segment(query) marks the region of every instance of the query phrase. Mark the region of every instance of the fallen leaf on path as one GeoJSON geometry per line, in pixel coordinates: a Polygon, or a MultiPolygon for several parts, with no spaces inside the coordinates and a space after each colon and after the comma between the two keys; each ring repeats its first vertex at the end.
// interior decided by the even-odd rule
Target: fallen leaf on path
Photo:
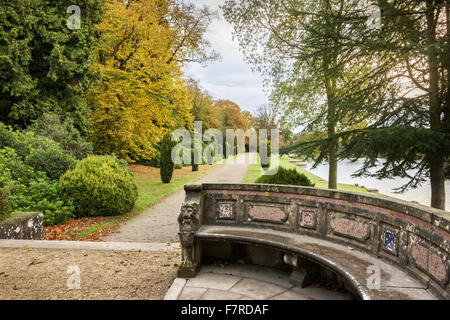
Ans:
{"type": "Polygon", "coordinates": [[[350,250],[354,250],[354,248],[350,246],[348,246],[346,247],[350,250]]]}
{"type": "Polygon", "coordinates": [[[35,260],[33,260],[29,265],[29,266],[34,265],[40,264],[45,262],[42,261],[36,260],[35,260]]]}
{"type": "Polygon", "coordinates": [[[105,262],[96,262],[97,265],[104,265],[107,263],[105,262]]]}

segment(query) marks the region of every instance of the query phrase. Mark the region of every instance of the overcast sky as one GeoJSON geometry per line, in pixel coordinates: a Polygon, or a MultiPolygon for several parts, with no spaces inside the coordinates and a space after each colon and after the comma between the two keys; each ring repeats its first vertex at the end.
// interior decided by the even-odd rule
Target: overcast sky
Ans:
{"type": "Polygon", "coordinates": [[[244,110],[255,111],[258,106],[269,102],[263,90],[262,77],[257,73],[253,73],[249,65],[244,62],[243,56],[239,50],[237,41],[233,42],[232,37],[233,27],[225,21],[219,6],[224,4],[225,0],[190,0],[199,7],[206,5],[219,12],[220,18],[210,25],[206,35],[207,38],[211,43],[214,50],[221,54],[222,60],[203,67],[198,63],[189,64],[185,71],[187,75],[199,81],[202,88],[207,90],[215,99],[226,99],[231,100],[238,104],[244,110]]]}

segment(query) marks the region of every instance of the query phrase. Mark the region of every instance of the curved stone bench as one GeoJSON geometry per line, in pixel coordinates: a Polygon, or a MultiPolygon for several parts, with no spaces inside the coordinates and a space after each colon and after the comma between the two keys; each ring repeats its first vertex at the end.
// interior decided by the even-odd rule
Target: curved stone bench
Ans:
{"type": "Polygon", "coordinates": [[[293,270],[293,276],[306,286],[309,278],[325,271],[333,273],[353,293],[363,299],[429,299],[435,297],[442,299],[450,299],[449,279],[450,213],[398,200],[376,196],[314,188],[285,186],[248,184],[202,184],[204,185],[185,185],[186,197],[179,217],[181,242],[183,250],[183,258],[179,270],[179,277],[194,277],[205,257],[240,259],[251,263],[293,270]],[[370,271],[380,270],[380,288],[367,287],[370,271]]]}

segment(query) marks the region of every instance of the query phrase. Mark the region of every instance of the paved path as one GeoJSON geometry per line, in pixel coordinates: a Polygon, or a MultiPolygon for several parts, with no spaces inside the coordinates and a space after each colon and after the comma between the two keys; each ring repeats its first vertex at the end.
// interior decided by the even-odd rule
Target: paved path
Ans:
{"type": "Polygon", "coordinates": [[[297,287],[290,283],[288,274],[275,269],[258,266],[248,265],[235,265],[227,265],[223,268],[211,265],[203,266],[198,274],[195,278],[187,280],[179,278],[175,279],[171,287],[164,298],[166,300],[350,300],[354,297],[347,293],[328,290],[325,288],[314,288],[310,287],[304,288],[297,287]]]}
{"type": "MultiPolygon", "coordinates": [[[[125,241],[148,242],[175,242],[178,238],[178,226],[177,219],[181,205],[185,197],[185,191],[181,189],[155,205],[141,213],[141,214],[131,220],[114,233],[103,238],[104,241],[115,241],[120,242],[125,241]]],[[[246,155],[242,155],[235,161],[229,161],[219,168],[197,180],[196,183],[241,183],[245,177],[250,163],[255,159],[255,154],[246,155]]]]}

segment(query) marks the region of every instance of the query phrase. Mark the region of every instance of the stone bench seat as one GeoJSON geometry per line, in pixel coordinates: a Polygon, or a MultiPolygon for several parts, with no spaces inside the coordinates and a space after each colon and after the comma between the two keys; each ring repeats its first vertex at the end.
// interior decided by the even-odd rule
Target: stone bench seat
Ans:
{"type": "Polygon", "coordinates": [[[248,184],[203,184],[185,186],[186,196],[178,220],[180,227],[179,237],[182,248],[182,258],[177,275],[182,278],[194,278],[202,265],[217,261],[243,262],[289,272],[292,283],[304,287],[320,281],[343,288],[362,299],[450,299],[450,213],[400,200],[373,195],[316,188],[278,185],[248,184]]]}
{"type": "Polygon", "coordinates": [[[218,226],[202,226],[196,233],[196,238],[201,241],[226,241],[240,243],[252,244],[279,249],[280,251],[294,254],[314,261],[336,272],[350,284],[354,293],[364,300],[393,300],[425,300],[436,299],[434,295],[428,291],[426,285],[420,283],[405,272],[377,258],[349,247],[302,235],[286,233],[275,230],[244,227],[218,226]],[[371,275],[366,272],[369,266],[379,266],[381,282],[379,290],[372,290],[367,287],[367,278],[371,275]]]}

